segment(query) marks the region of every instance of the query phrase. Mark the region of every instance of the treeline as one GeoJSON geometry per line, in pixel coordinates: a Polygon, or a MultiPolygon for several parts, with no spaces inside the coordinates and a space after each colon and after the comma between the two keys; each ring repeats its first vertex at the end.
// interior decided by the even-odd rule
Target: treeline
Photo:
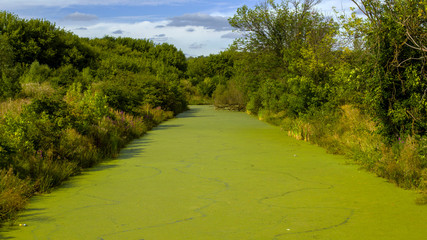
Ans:
{"type": "Polygon", "coordinates": [[[57,27],[48,21],[32,19],[25,20],[6,12],[0,12],[0,222],[9,219],[25,206],[27,199],[34,194],[48,191],[70,177],[106,158],[115,157],[123,146],[131,140],[141,136],[148,130],[159,123],[187,109],[187,100],[180,82],[185,75],[187,64],[185,55],[170,44],[157,45],[148,40],[105,37],[101,39],[84,39],[57,27]]]}
{"type": "Polygon", "coordinates": [[[366,168],[405,188],[415,188],[425,193],[419,200],[419,204],[427,202],[427,81],[426,75],[427,51],[427,31],[426,2],[405,0],[391,1],[363,0],[354,2],[366,17],[358,17],[355,10],[347,16],[338,12],[333,18],[317,12],[315,6],[320,1],[310,0],[295,1],[285,0],[279,3],[268,0],[251,9],[245,6],[241,7],[229,21],[243,36],[228,50],[219,54],[189,60],[187,73],[196,93],[205,98],[212,98],[216,106],[246,111],[279,126],[291,136],[318,144],[333,153],[346,154],[366,168]]]}

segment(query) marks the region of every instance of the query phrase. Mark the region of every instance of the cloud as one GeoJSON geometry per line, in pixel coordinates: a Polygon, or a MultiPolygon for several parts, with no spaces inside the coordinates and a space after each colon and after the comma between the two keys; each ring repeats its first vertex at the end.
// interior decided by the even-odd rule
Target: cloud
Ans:
{"type": "Polygon", "coordinates": [[[121,34],[125,33],[121,30],[117,30],[111,33],[115,34],[121,34]]]}
{"type": "Polygon", "coordinates": [[[85,27],[80,27],[75,29],[76,30],[83,30],[84,31],[89,29],[85,27]]]}
{"type": "Polygon", "coordinates": [[[231,39],[221,38],[221,35],[228,33],[226,32],[218,32],[198,26],[192,27],[195,30],[192,32],[188,32],[188,27],[171,27],[166,25],[170,22],[164,19],[163,21],[145,21],[132,23],[114,22],[93,22],[92,24],[85,26],[89,29],[85,31],[78,31],[75,29],[82,26],[78,25],[69,25],[65,26],[66,29],[72,31],[82,37],[92,38],[97,37],[101,38],[107,35],[111,35],[113,31],[121,30],[124,34],[115,36],[129,37],[139,39],[149,39],[157,43],[162,43],[166,42],[174,45],[188,56],[198,56],[203,55],[207,56],[211,54],[220,52],[229,46],[234,41],[231,39]],[[160,25],[166,26],[163,28],[156,28],[160,25]]]}
{"type": "Polygon", "coordinates": [[[226,39],[234,39],[239,38],[243,36],[241,33],[233,32],[229,32],[229,33],[222,35],[221,38],[226,39]]]}
{"type": "Polygon", "coordinates": [[[74,21],[90,21],[97,20],[98,18],[96,15],[80,13],[81,12],[75,12],[66,16],[65,15],[65,20],[74,21]]]}
{"type": "Polygon", "coordinates": [[[26,0],[2,0],[2,8],[15,8],[20,9],[32,7],[59,7],[63,8],[73,6],[110,6],[114,5],[129,6],[156,6],[169,5],[173,6],[176,5],[180,5],[191,2],[193,2],[196,0],[89,0],[91,1],[85,0],[34,0],[30,1],[26,0]]]}
{"type": "Polygon", "coordinates": [[[203,27],[207,29],[211,29],[217,31],[224,31],[231,30],[232,28],[228,22],[227,18],[222,16],[213,16],[206,14],[196,13],[198,14],[187,14],[180,16],[175,17],[168,19],[171,21],[167,26],[177,27],[198,26],[203,27]]]}
{"type": "Polygon", "coordinates": [[[193,44],[189,45],[189,48],[192,49],[200,49],[204,47],[205,45],[206,44],[196,43],[191,43],[193,44]]]}
{"type": "Polygon", "coordinates": [[[193,28],[189,28],[185,31],[190,32],[194,32],[196,30],[193,28]]]}
{"type": "Polygon", "coordinates": [[[168,37],[166,37],[166,34],[162,34],[164,33],[160,34],[154,35],[154,37],[150,38],[152,41],[159,42],[164,42],[168,41],[168,37]]]}

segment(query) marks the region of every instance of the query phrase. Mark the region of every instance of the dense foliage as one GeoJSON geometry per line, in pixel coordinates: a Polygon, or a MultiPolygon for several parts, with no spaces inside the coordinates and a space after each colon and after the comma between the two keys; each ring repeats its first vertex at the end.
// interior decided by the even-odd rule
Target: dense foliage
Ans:
{"type": "MultiPolygon", "coordinates": [[[[219,107],[246,111],[281,127],[288,135],[326,147],[330,152],[346,154],[368,169],[404,187],[421,189],[427,197],[427,119],[426,42],[427,2],[404,0],[352,0],[367,17],[358,18],[355,11],[350,15],[325,16],[314,9],[319,0],[282,0],[279,4],[272,0],[266,0],[252,9],[242,6],[228,22],[243,35],[228,50],[215,55],[186,59],[183,53],[170,44],[155,44],[148,40],[106,37],[99,39],[80,38],[44,20],[25,20],[6,12],[0,12],[0,221],[12,217],[34,193],[48,191],[84,168],[92,166],[105,158],[116,156],[121,148],[132,139],[142,135],[153,126],[187,108],[187,98],[192,103],[213,103],[219,107]]],[[[426,196],[420,202],[427,202],[426,196]]]]}
{"type": "Polygon", "coordinates": [[[228,50],[217,55],[189,60],[187,72],[189,79],[198,89],[198,94],[213,98],[215,106],[243,110],[282,127],[289,135],[321,145],[334,153],[345,153],[367,168],[403,187],[417,188],[427,192],[427,136],[427,87],[426,64],[427,58],[426,37],[426,1],[392,0],[383,1],[371,0],[354,1],[366,17],[357,17],[355,10],[350,16],[338,13],[334,18],[325,16],[314,9],[319,1],[311,0],[292,1],[284,0],[278,3],[272,0],[266,0],[251,9],[246,6],[241,7],[229,21],[243,36],[228,50]],[[227,59],[227,66],[216,59],[227,59]]]}
{"type": "Polygon", "coordinates": [[[90,167],[104,159],[116,156],[121,148],[132,139],[142,136],[145,132],[157,124],[187,109],[186,97],[180,82],[188,68],[184,54],[173,46],[168,44],[157,45],[148,40],[105,37],[101,39],[83,39],[44,20],[25,20],[6,12],[0,12],[0,221],[10,218],[20,209],[24,207],[27,198],[35,193],[48,191],[85,168],[90,167]]]}

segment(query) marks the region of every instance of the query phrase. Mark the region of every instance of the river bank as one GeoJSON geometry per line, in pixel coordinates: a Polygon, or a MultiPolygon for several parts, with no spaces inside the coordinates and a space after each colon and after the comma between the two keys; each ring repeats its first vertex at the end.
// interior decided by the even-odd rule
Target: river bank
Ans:
{"type": "Polygon", "coordinates": [[[211,106],[192,106],[190,110],[156,127],[142,138],[134,141],[122,151],[117,159],[105,163],[74,178],[52,194],[34,197],[27,210],[22,213],[15,226],[0,229],[0,239],[184,239],[415,239],[421,239],[426,235],[427,207],[414,205],[415,192],[403,190],[347,163],[345,157],[328,154],[321,148],[286,136],[276,127],[269,125],[243,113],[223,111],[215,111],[211,106]],[[17,224],[27,224],[23,228],[17,224]]]}

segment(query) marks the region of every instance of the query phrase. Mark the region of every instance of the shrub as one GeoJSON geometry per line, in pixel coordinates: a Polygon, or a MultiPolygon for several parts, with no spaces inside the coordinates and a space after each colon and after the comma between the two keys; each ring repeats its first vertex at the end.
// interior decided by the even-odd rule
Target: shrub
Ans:
{"type": "Polygon", "coordinates": [[[41,192],[47,192],[53,188],[59,185],[70,177],[74,175],[79,172],[79,169],[76,162],[61,161],[55,157],[52,150],[45,152],[37,152],[36,155],[29,158],[25,165],[32,178],[34,182],[34,190],[41,192]]]}
{"type": "Polygon", "coordinates": [[[24,208],[26,203],[32,192],[32,187],[28,179],[27,180],[23,180],[14,175],[12,167],[8,170],[4,169],[0,169],[0,221],[5,221],[3,220],[9,219],[15,216],[16,212],[24,208]]]}
{"type": "Polygon", "coordinates": [[[234,81],[230,81],[227,83],[227,87],[223,85],[218,85],[213,95],[214,99],[214,105],[217,107],[223,107],[241,111],[245,109],[246,101],[244,95],[242,91],[234,81]]]}
{"type": "Polygon", "coordinates": [[[82,93],[82,86],[80,83],[76,83],[71,86],[67,92],[66,96],[64,97],[65,101],[70,107],[70,114],[73,118],[73,127],[83,134],[87,134],[90,128],[93,124],[97,124],[103,117],[108,115],[108,111],[107,99],[103,96],[97,92],[93,92],[90,88],[82,93]]]}
{"type": "Polygon", "coordinates": [[[46,65],[40,65],[40,64],[36,59],[31,65],[28,71],[25,72],[20,78],[20,82],[23,83],[41,83],[49,80],[50,76],[51,76],[52,70],[46,65]]]}
{"type": "Polygon", "coordinates": [[[100,161],[100,157],[97,149],[89,138],[80,134],[74,129],[66,129],[62,131],[62,132],[58,150],[57,151],[59,156],[63,159],[72,162],[76,162],[79,167],[86,168],[93,166],[96,163],[100,161]]]}
{"type": "Polygon", "coordinates": [[[102,118],[97,125],[92,125],[89,129],[88,136],[93,140],[93,144],[98,148],[102,157],[103,158],[116,157],[120,149],[124,144],[114,123],[114,120],[107,116],[102,118]]]}

